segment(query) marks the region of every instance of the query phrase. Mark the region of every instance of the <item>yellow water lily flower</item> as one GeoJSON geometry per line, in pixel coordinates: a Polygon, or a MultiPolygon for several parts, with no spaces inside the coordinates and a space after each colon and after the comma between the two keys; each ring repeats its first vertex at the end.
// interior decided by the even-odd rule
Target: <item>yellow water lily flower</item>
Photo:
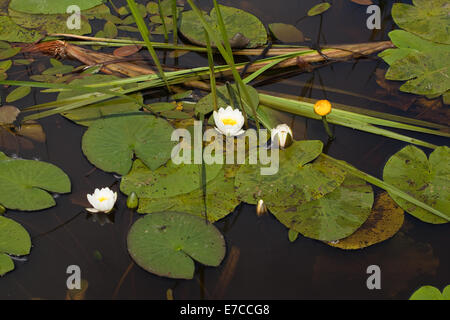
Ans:
{"type": "Polygon", "coordinates": [[[292,142],[293,134],[291,128],[286,124],[281,124],[276,127],[272,129],[271,134],[272,145],[275,141],[278,142],[278,146],[282,148],[288,147],[292,142]]]}
{"type": "Polygon", "coordinates": [[[87,194],[87,198],[89,202],[94,208],[86,208],[86,210],[92,213],[97,213],[101,212],[105,213],[109,213],[113,208],[117,199],[117,192],[113,192],[111,189],[107,188],[98,189],[98,187],[93,194],[87,194]]]}
{"type": "Polygon", "coordinates": [[[227,136],[237,136],[243,133],[245,131],[242,128],[244,124],[244,118],[240,110],[234,109],[229,105],[226,109],[220,108],[218,112],[214,111],[213,115],[216,127],[216,130],[223,134],[227,136]]]}
{"type": "Polygon", "coordinates": [[[329,114],[331,112],[332,108],[331,103],[327,100],[320,100],[315,103],[314,108],[315,113],[321,116],[325,116],[329,114]]]}

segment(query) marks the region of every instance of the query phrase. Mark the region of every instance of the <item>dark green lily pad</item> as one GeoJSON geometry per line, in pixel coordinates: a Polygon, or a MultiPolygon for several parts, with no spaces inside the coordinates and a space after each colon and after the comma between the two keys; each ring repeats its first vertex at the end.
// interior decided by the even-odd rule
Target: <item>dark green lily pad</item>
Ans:
{"type": "Polygon", "coordinates": [[[18,223],[8,218],[4,217],[0,215],[0,276],[2,276],[8,272],[14,270],[14,264],[12,260],[8,255],[9,254],[17,256],[21,256],[29,254],[31,249],[31,240],[29,235],[27,231],[18,223]]]}
{"type": "MultiPolygon", "coordinates": [[[[213,111],[213,97],[211,93],[210,93],[199,100],[195,106],[195,114],[207,114],[213,111]]],[[[226,86],[217,86],[217,105],[218,109],[233,105],[226,86]]],[[[251,99],[251,103],[255,106],[259,106],[259,96],[257,91],[252,87],[247,85],[246,87],[251,99]]],[[[234,83],[231,87],[234,93],[236,103],[240,104],[239,93],[234,83]]],[[[252,114],[251,109],[248,105],[245,109],[251,113],[248,114],[252,114]]],[[[244,96],[244,93],[241,93],[241,96],[244,96]]]]}
{"type": "MultiPolygon", "coordinates": [[[[206,214],[209,221],[214,222],[223,218],[232,212],[240,202],[237,198],[234,188],[234,178],[239,166],[225,166],[213,180],[206,184],[206,214]]],[[[189,193],[167,198],[140,198],[138,213],[151,213],[165,211],[183,211],[187,213],[201,217],[204,217],[205,206],[204,202],[202,189],[198,189],[189,193]]]]}
{"type": "Polygon", "coordinates": [[[282,223],[287,227],[296,231],[307,237],[324,241],[333,241],[348,237],[361,227],[370,215],[374,199],[372,188],[361,179],[350,175],[347,175],[343,183],[333,191],[316,200],[310,201],[298,206],[274,206],[270,208],[271,213],[282,223]]]}
{"type": "Polygon", "coordinates": [[[25,28],[34,29],[41,32],[50,33],[68,33],[80,35],[88,34],[92,32],[90,24],[87,17],[81,15],[80,29],[69,29],[67,25],[67,21],[71,15],[66,13],[56,14],[32,14],[16,11],[10,8],[9,15],[11,18],[17,25],[25,28]]]}
{"type": "Polygon", "coordinates": [[[26,13],[35,14],[65,14],[68,7],[75,4],[82,10],[89,9],[101,4],[105,1],[101,0],[77,0],[76,2],[72,0],[10,0],[9,8],[14,10],[26,13]]]}
{"type": "Polygon", "coordinates": [[[425,39],[440,43],[450,44],[450,21],[449,17],[450,7],[448,0],[413,0],[413,5],[401,3],[395,3],[392,8],[392,17],[398,26],[405,30],[420,36],[425,39]]]}
{"type": "MultiPolygon", "coordinates": [[[[201,184],[201,166],[197,164],[181,164],[177,165],[170,161],[156,170],[150,170],[141,160],[136,160],[133,164],[132,170],[127,175],[122,178],[120,188],[122,192],[128,195],[134,192],[141,198],[166,198],[188,193],[200,188],[201,184]]],[[[205,165],[206,171],[206,183],[215,178],[220,172],[222,165],[214,164],[212,165],[205,165]]]]}
{"type": "Polygon", "coordinates": [[[280,164],[278,173],[271,175],[261,175],[260,171],[261,165],[242,165],[236,176],[236,192],[240,200],[252,204],[256,204],[262,198],[269,209],[282,203],[286,205],[296,205],[319,198],[332,191],[343,182],[346,172],[325,159],[319,158],[313,164],[306,164],[319,156],[322,150],[323,145],[321,141],[295,141],[290,147],[285,150],[280,150],[280,164]]]}
{"type": "MultiPolygon", "coordinates": [[[[240,33],[251,41],[245,46],[248,48],[254,48],[263,45],[267,42],[267,33],[265,27],[258,18],[251,14],[239,9],[220,5],[220,11],[222,15],[229,39],[231,39],[238,33],[240,33]]],[[[206,46],[204,31],[204,29],[198,17],[193,10],[183,12],[181,16],[180,31],[189,41],[198,45],[206,46]]],[[[205,14],[204,16],[207,22],[208,22],[215,32],[219,33],[219,28],[214,7],[211,11],[209,16],[205,14]]],[[[212,43],[213,47],[216,44],[212,43]]]]}
{"type": "Polygon", "coordinates": [[[208,224],[202,219],[185,213],[168,212],[150,214],[138,220],[131,228],[127,240],[129,253],[135,262],[141,267],[154,274],[171,278],[192,279],[195,269],[194,260],[204,265],[211,266],[218,266],[225,256],[226,248],[223,236],[212,224],[208,224]]]}
{"type": "Polygon", "coordinates": [[[281,23],[271,23],[270,25],[269,23],[269,28],[274,37],[279,40],[283,42],[302,42],[304,41],[304,37],[302,32],[293,25],[281,23]]]}
{"type": "Polygon", "coordinates": [[[91,125],[84,135],[82,141],[82,148],[84,153],[90,162],[99,168],[107,172],[115,172],[122,175],[126,174],[130,171],[134,154],[146,164],[151,170],[155,170],[167,162],[170,158],[172,149],[176,143],[170,140],[173,129],[167,121],[144,113],[137,113],[118,116],[98,120],[91,124],[91,125]]]}
{"type": "Polygon", "coordinates": [[[400,90],[406,92],[424,95],[439,95],[443,94],[450,89],[450,68],[448,64],[450,57],[450,46],[431,42],[420,38],[408,32],[400,30],[396,30],[389,33],[390,38],[398,48],[385,50],[380,55],[386,62],[390,64],[390,68],[386,74],[386,78],[390,80],[398,80],[402,81],[407,80],[407,82],[401,86],[400,90]]]}
{"type": "MultiPolygon", "coordinates": [[[[137,112],[141,107],[140,105],[124,98],[118,97],[102,102],[93,104],[63,113],[62,115],[78,124],[85,126],[90,126],[95,121],[102,118],[108,118],[118,114],[137,112]]],[[[118,80],[118,77],[105,75],[91,75],[80,79],[76,79],[70,82],[72,85],[81,86],[109,81],[118,80]]],[[[57,100],[60,100],[75,97],[82,93],[78,91],[75,90],[71,91],[63,91],[58,95],[57,100]]],[[[140,101],[143,101],[142,95],[139,93],[130,96],[140,101]]]]}
{"type": "Polygon", "coordinates": [[[69,177],[60,169],[52,164],[33,160],[11,159],[0,153],[0,192],[0,204],[7,208],[28,211],[40,210],[55,206],[55,199],[46,191],[58,193],[68,193],[71,189],[69,177]]]}
{"type": "Polygon", "coordinates": [[[432,286],[423,286],[416,290],[409,299],[410,300],[450,300],[450,285],[447,285],[442,292],[437,288],[432,286]]]}
{"type": "MultiPolygon", "coordinates": [[[[450,149],[445,146],[436,148],[431,154],[429,160],[423,151],[415,146],[409,145],[392,156],[387,162],[384,168],[383,175],[383,179],[388,183],[396,187],[439,211],[450,218],[450,149]]],[[[412,204],[397,196],[390,194],[400,207],[422,221],[434,224],[440,224],[447,223],[448,221],[412,204]]]]}
{"type": "Polygon", "coordinates": [[[23,42],[27,43],[37,41],[41,36],[38,31],[34,30],[29,30],[17,24],[8,16],[0,16],[0,40],[12,42],[23,42]]]}

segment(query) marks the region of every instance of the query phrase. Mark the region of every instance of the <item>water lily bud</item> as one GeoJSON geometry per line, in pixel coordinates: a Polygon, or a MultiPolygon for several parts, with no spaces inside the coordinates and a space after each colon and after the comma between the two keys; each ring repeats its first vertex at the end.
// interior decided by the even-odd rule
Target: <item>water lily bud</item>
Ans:
{"type": "Polygon", "coordinates": [[[259,217],[267,213],[267,208],[263,200],[261,199],[260,199],[257,204],[256,211],[258,217],[259,217]]]}
{"type": "Polygon", "coordinates": [[[6,208],[0,204],[0,215],[4,214],[6,212],[6,208]]]}
{"type": "Polygon", "coordinates": [[[331,103],[327,100],[320,100],[315,103],[314,108],[315,113],[320,116],[325,116],[329,114],[331,112],[332,108],[331,103]]]}
{"type": "Polygon", "coordinates": [[[292,144],[293,140],[293,136],[291,128],[286,124],[281,124],[271,130],[271,137],[272,143],[273,145],[276,141],[277,142],[279,147],[283,149],[288,147],[292,144]]]}
{"type": "Polygon", "coordinates": [[[138,207],[139,201],[139,200],[136,193],[134,192],[133,192],[128,196],[127,201],[127,207],[130,209],[136,209],[138,207]]]}

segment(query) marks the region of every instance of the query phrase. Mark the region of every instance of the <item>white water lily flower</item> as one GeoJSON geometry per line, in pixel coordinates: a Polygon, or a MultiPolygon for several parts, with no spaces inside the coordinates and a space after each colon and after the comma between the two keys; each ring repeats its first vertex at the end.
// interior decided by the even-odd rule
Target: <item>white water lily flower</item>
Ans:
{"type": "Polygon", "coordinates": [[[114,192],[110,189],[106,187],[101,189],[101,190],[97,188],[93,194],[87,194],[87,198],[90,203],[94,208],[86,208],[86,210],[92,213],[97,213],[101,212],[105,213],[109,213],[113,208],[117,199],[117,192],[114,192]]]}
{"type": "Polygon", "coordinates": [[[216,127],[216,130],[223,134],[227,136],[237,136],[243,133],[245,131],[242,128],[244,124],[244,118],[240,110],[236,109],[233,110],[231,106],[229,106],[225,109],[221,107],[218,112],[214,111],[213,115],[216,127]]]}
{"type": "Polygon", "coordinates": [[[271,136],[272,144],[276,141],[277,141],[279,146],[282,148],[288,147],[290,143],[288,142],[292,142],[292,138],[293,136],[291,128],[286,124],[281,124],[271,130],[271,136]]]}

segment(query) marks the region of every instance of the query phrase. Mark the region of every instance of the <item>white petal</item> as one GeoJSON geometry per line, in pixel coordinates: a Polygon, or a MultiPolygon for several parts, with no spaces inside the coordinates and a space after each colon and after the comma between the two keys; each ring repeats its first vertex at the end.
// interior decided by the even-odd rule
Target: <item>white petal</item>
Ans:
{"type": "Polygon", "coordinates": [[[96,213],[101,212],[99,210],[92,208],[86,208],[86,210],[92,213],[96,213]]]}

